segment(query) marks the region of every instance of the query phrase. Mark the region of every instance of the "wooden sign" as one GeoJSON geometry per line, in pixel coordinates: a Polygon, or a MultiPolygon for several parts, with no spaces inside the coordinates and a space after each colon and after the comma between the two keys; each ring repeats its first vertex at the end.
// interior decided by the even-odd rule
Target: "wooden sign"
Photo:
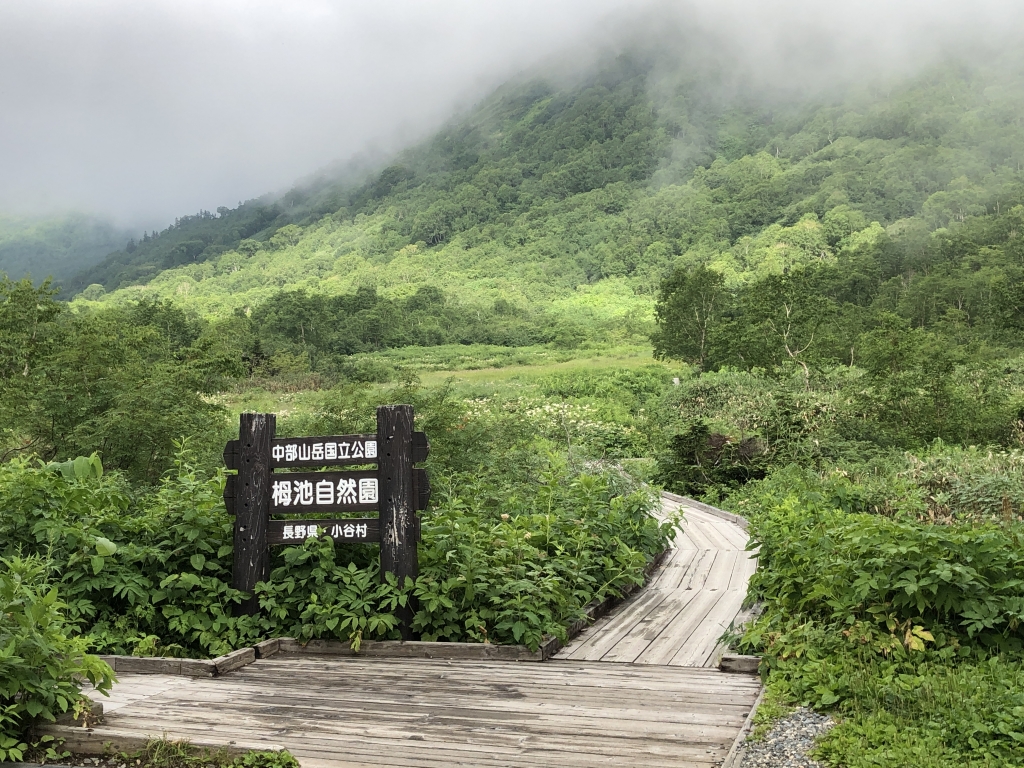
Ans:
{"type": "MultiPolygon", "coordinates": [[[[425,470],[412,466],[429,456],[429,443],[424,433],[412,431],[414,413],[410,405],[378,407],[376,434],[282,438],[275,438],[276,420],[274,414],[241,414],[239,437],[225,446],[224,461],[238,475],[229,475],[224,494],[226,506],[236,515],[232,584],[236,589],[252,593],[257,583],[269,577],[268,546],[296,544],[315,537],[329,537],[338,543],[380,543],[382,581],[389,572],[401,581],[418,575],[417,546],[421,529],[416,511],[427,508],[431,489],[425,470]],[[377,510],[377,518],[279,519],[271,516],[337,514],[377,510]],[[299,468],[377,464],[376,469],[311,472],[276,471],[299,468]]],[[[396,609],[404,639],[413,639],[411,623],[415,607],[411,604],[396,609]]],[[[253,597],[240,606],[241,613],[255,614],[260,607],[253,597]]]]}

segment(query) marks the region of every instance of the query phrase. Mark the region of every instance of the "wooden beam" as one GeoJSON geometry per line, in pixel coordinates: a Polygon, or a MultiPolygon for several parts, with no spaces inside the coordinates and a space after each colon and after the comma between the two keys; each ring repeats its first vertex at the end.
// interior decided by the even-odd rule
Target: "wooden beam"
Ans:
{"type": "Polygon", "coordinates": [[[270,450],[276,427],[275,414],[242,413],[240,417],[238,456],[238,476],[234,484],[235,525],[234,532],[234,557],[232,577],[232,586],[251,595],[235,609],[239,615],[252,615],[258,612],[258,599],[252,594],[257,583],[267,579],[269,565],[267,543],[267,524],[269,519],[271,470],[270,463],[270,450]]]}
{"type": "MultiPolygon", "coordinates": [[[[388,405],[377,408],[378,463],[380,499],[381,547],[381,575],[382,581],[389,572],[398,577],[400,585],[407,577],[415,580],[418,575],[417,541],[418,521],[416,514],[412,446],[414,413],[411,405],[388,405]]],[[[397,608],[396,613],[400,621],[403,641],[416,639],[411,625],[415,608],[411,603],[397,608]]]]}

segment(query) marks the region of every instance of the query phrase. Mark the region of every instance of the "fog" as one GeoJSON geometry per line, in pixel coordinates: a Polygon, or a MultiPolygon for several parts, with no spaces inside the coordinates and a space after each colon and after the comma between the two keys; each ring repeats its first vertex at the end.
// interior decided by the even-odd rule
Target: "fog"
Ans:
{"type": "Polygon", "coordinates": [[[912,70],[951,50],[972,57],[1016,43],[1022,30],[1020,1],[806,0],[695,0],[689,3],[635,0],[299,0],[264,2],[255,0],[5,0],[0,7],[0,212],[36,213],[75,209],[111,217],[121,224],[163,226],[176,215],[227,205],[284,187],[328,164],[355,156],[383,156],[418,139],[510,77],[572,63],[576,67],[652,33],[678,35],[682,46],[696,39],[729,52],[739,70],[772,83],[804,88],[912,70]]]}

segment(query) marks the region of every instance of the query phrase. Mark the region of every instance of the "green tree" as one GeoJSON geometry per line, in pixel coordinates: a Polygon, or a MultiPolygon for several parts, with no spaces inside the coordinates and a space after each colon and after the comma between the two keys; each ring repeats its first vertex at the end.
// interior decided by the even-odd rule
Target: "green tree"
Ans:
{"type": "Polygon", "coordinates": [[[677,268],[662,284],[656,307],[657,329],[651,337],[656,357],[660,359],[671,358],[685,361],[700,369],[704,369],[724,304],[728,299],[723,275],[701,265],[691,270],[677,268]]]}
{"type": "Polygon", "coordinates": [[[833,360],[831,353],[834,339],[830,325],[837,312],[836,302],[825,292],[825,270],[809,267],[778,275],[770,275],[748,287],[741,296],[739,316],[731,322],[732,341],[738,357],[749,367],[773,368],[792,362],[801,368],[805,381],[809,385],[811,365],[833,360]]]}

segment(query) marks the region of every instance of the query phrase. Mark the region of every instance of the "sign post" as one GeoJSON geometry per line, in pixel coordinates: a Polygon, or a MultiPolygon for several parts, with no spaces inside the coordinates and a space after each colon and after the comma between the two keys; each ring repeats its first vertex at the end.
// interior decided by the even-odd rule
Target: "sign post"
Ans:
{"type": "MultiPolygon", "coordinates": [[[[390,572],[397,576],[401,585],[407,577],[415,580],[418,574],[417,545],[418,535],[413,486],[413,467],[412,446],[413,408],[407,405],[381,406],[377,411],[377,427],[380,453],[378,469],[382,492],[380,505],[381,537],[381,577],[390,572]]],[[[411,640],[411,625],[414,609],[411,603],[397,608],[403,640],[411,640]]]]}
{"type": "MultiPolygon", "coordinates": [[[[269,576],[269,545],[296,543],[312,537],[329,536],[339,543],[381,543],[381,578],[392,572],[402,584],[407,576],[415,580],[418,573],[417,548],[420,532],[417,510],[426,509],[431,491],[426,472],[413,466],[429,456],[429,442],[423,433],[413,431],[414,408],[403,404],[377,408],[377,434],[312,437],[275,438],[275,415],[250,413],[240,415],[239,440],[228,442],[223,455],[227,468],[239,470],[237,475],[229,475],[224,495],[228,510],[235,514],[234,551],[232,586],[252,594],[257,583],[269,576]],[[330,519],[300,520],[271,519],[273,515],[320,514],[377,511],[375,518],[334,517],[330,519]],[[377,469],[310,472],[274,472],[278,469],[353,465],[362,466],[377,463],[377,469]]],[[[403,639],[413,639],[411,624],[415,609],[411,603],[397,610],[403,639]]],[[[253,596],[237,607],[240,614],[251,615],[259,612],[258,600],[253,596]]]]}
{"type": "Polygon", "coordinates": [[[234,551],[232,587],[253,595],[239,606],[243,615],[258,613],[258,600],[253,594],[257,582],[267,579],[269,562],[266,544],[267,524],[269,520],[270,454],[276,426],[275,414],[242,413],[240,417],[240,425],[236,467],[238,471],[236,486],[237,497],[235,506],[234,551]]]}

